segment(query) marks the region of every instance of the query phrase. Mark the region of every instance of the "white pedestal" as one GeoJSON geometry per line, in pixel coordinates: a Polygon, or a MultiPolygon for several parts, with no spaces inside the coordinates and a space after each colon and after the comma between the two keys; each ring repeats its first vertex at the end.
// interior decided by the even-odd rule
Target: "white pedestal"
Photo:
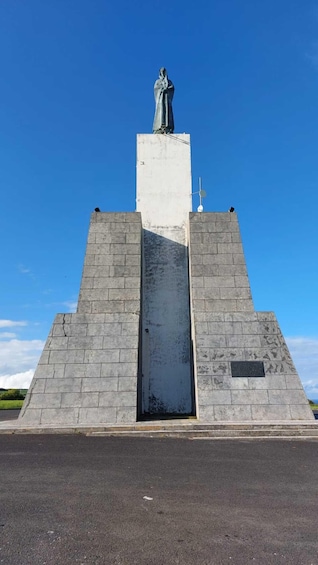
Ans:
{"type": "Polygon", "coordinates": [[[141,340],[142,362],[142,410],[144,414],[191,414],[193,410],[193,388],[191,356],[187,230],[189,215],[191,208],[191,171],[190,138],[188,134],[165,135],[159,134],[139,134],[137,138],[137,211],[141,213],[143,230],[142,293],[142,329],[141,340]]]}
{"type": "Polygon", "coordinates": [[[138,134],[137,139],[137,200],[136,211],[142,212],[142,219],[144,228],[162,226],[171,227],[187,225],[189,212],[192,211],[192,199],[190,138],[190,134],[138,134]]]}

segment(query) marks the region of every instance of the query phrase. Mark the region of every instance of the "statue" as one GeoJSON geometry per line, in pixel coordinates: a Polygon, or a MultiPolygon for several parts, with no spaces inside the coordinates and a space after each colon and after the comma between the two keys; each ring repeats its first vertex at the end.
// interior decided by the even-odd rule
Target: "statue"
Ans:
{"type": "Polygon", "coordinates": [[[153,127],[153,133],[174,133],[174,123],[172,107],[172,101],[174,94],[174,85],[168,78],[167,72],[165,68],[161,68],[159,72],[159,76],[154,85],[154,94],[156,106],[153,127]]]}

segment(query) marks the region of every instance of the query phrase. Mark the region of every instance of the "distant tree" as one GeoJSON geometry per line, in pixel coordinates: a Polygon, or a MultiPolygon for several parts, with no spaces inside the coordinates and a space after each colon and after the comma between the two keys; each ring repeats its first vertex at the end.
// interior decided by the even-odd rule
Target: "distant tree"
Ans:
{"type": "Polygon", "coordinates": [[[24,398],[25,397],[21,394],[19,389],[10,389],[6,391],[1,393],[0,396],[0,400],[23,400],[24,398]]]}
{"type": "Polygon", "coordinates": [[[315,404],[312,400],[308,399],[309,403],[309,404],[314,405],[315,404]]]}

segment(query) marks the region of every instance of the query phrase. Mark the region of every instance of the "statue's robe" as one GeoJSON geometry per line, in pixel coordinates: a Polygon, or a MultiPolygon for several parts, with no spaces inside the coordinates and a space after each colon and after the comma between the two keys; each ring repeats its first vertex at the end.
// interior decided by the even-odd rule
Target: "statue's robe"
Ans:
{"type": "Polygon", "coordinates": [[[154,93],[156,106],[153,127],[153,133],[173,133],[174,129],[174,122],[172,106],[172,101],[174,93],[174,86],[172,82],[165,77],[161,77],[154,83],[154,93]]]}

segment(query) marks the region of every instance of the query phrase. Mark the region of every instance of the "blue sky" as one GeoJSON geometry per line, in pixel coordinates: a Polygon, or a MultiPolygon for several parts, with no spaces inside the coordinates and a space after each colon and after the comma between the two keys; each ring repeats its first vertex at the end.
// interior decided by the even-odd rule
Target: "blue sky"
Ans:
{"type": "Polygon", "coordinates": [[[130,211],[135,209],[135,167],[136,133],[151,133],[154,105],[152,87],[160,66],[166,66],[176,88],[174,101],[175,131],[191,133],[193,185],[196,191],[199,175],[208,194],[204,202],[205,211],[225,211],[232,205],[238,213],[255,308],[275,311],[309,397],[318,398],[317,210],[318,206],[318,2],[293,0],[168,0],[45,0],[2,0],[0,7],[1,88],[0,93],[0,228],[1,232],[0,325],[0,386],[28,386],[55,313],[74,310],[78,294],[90,214],[97,205],[104,211],[130,211]]]}

